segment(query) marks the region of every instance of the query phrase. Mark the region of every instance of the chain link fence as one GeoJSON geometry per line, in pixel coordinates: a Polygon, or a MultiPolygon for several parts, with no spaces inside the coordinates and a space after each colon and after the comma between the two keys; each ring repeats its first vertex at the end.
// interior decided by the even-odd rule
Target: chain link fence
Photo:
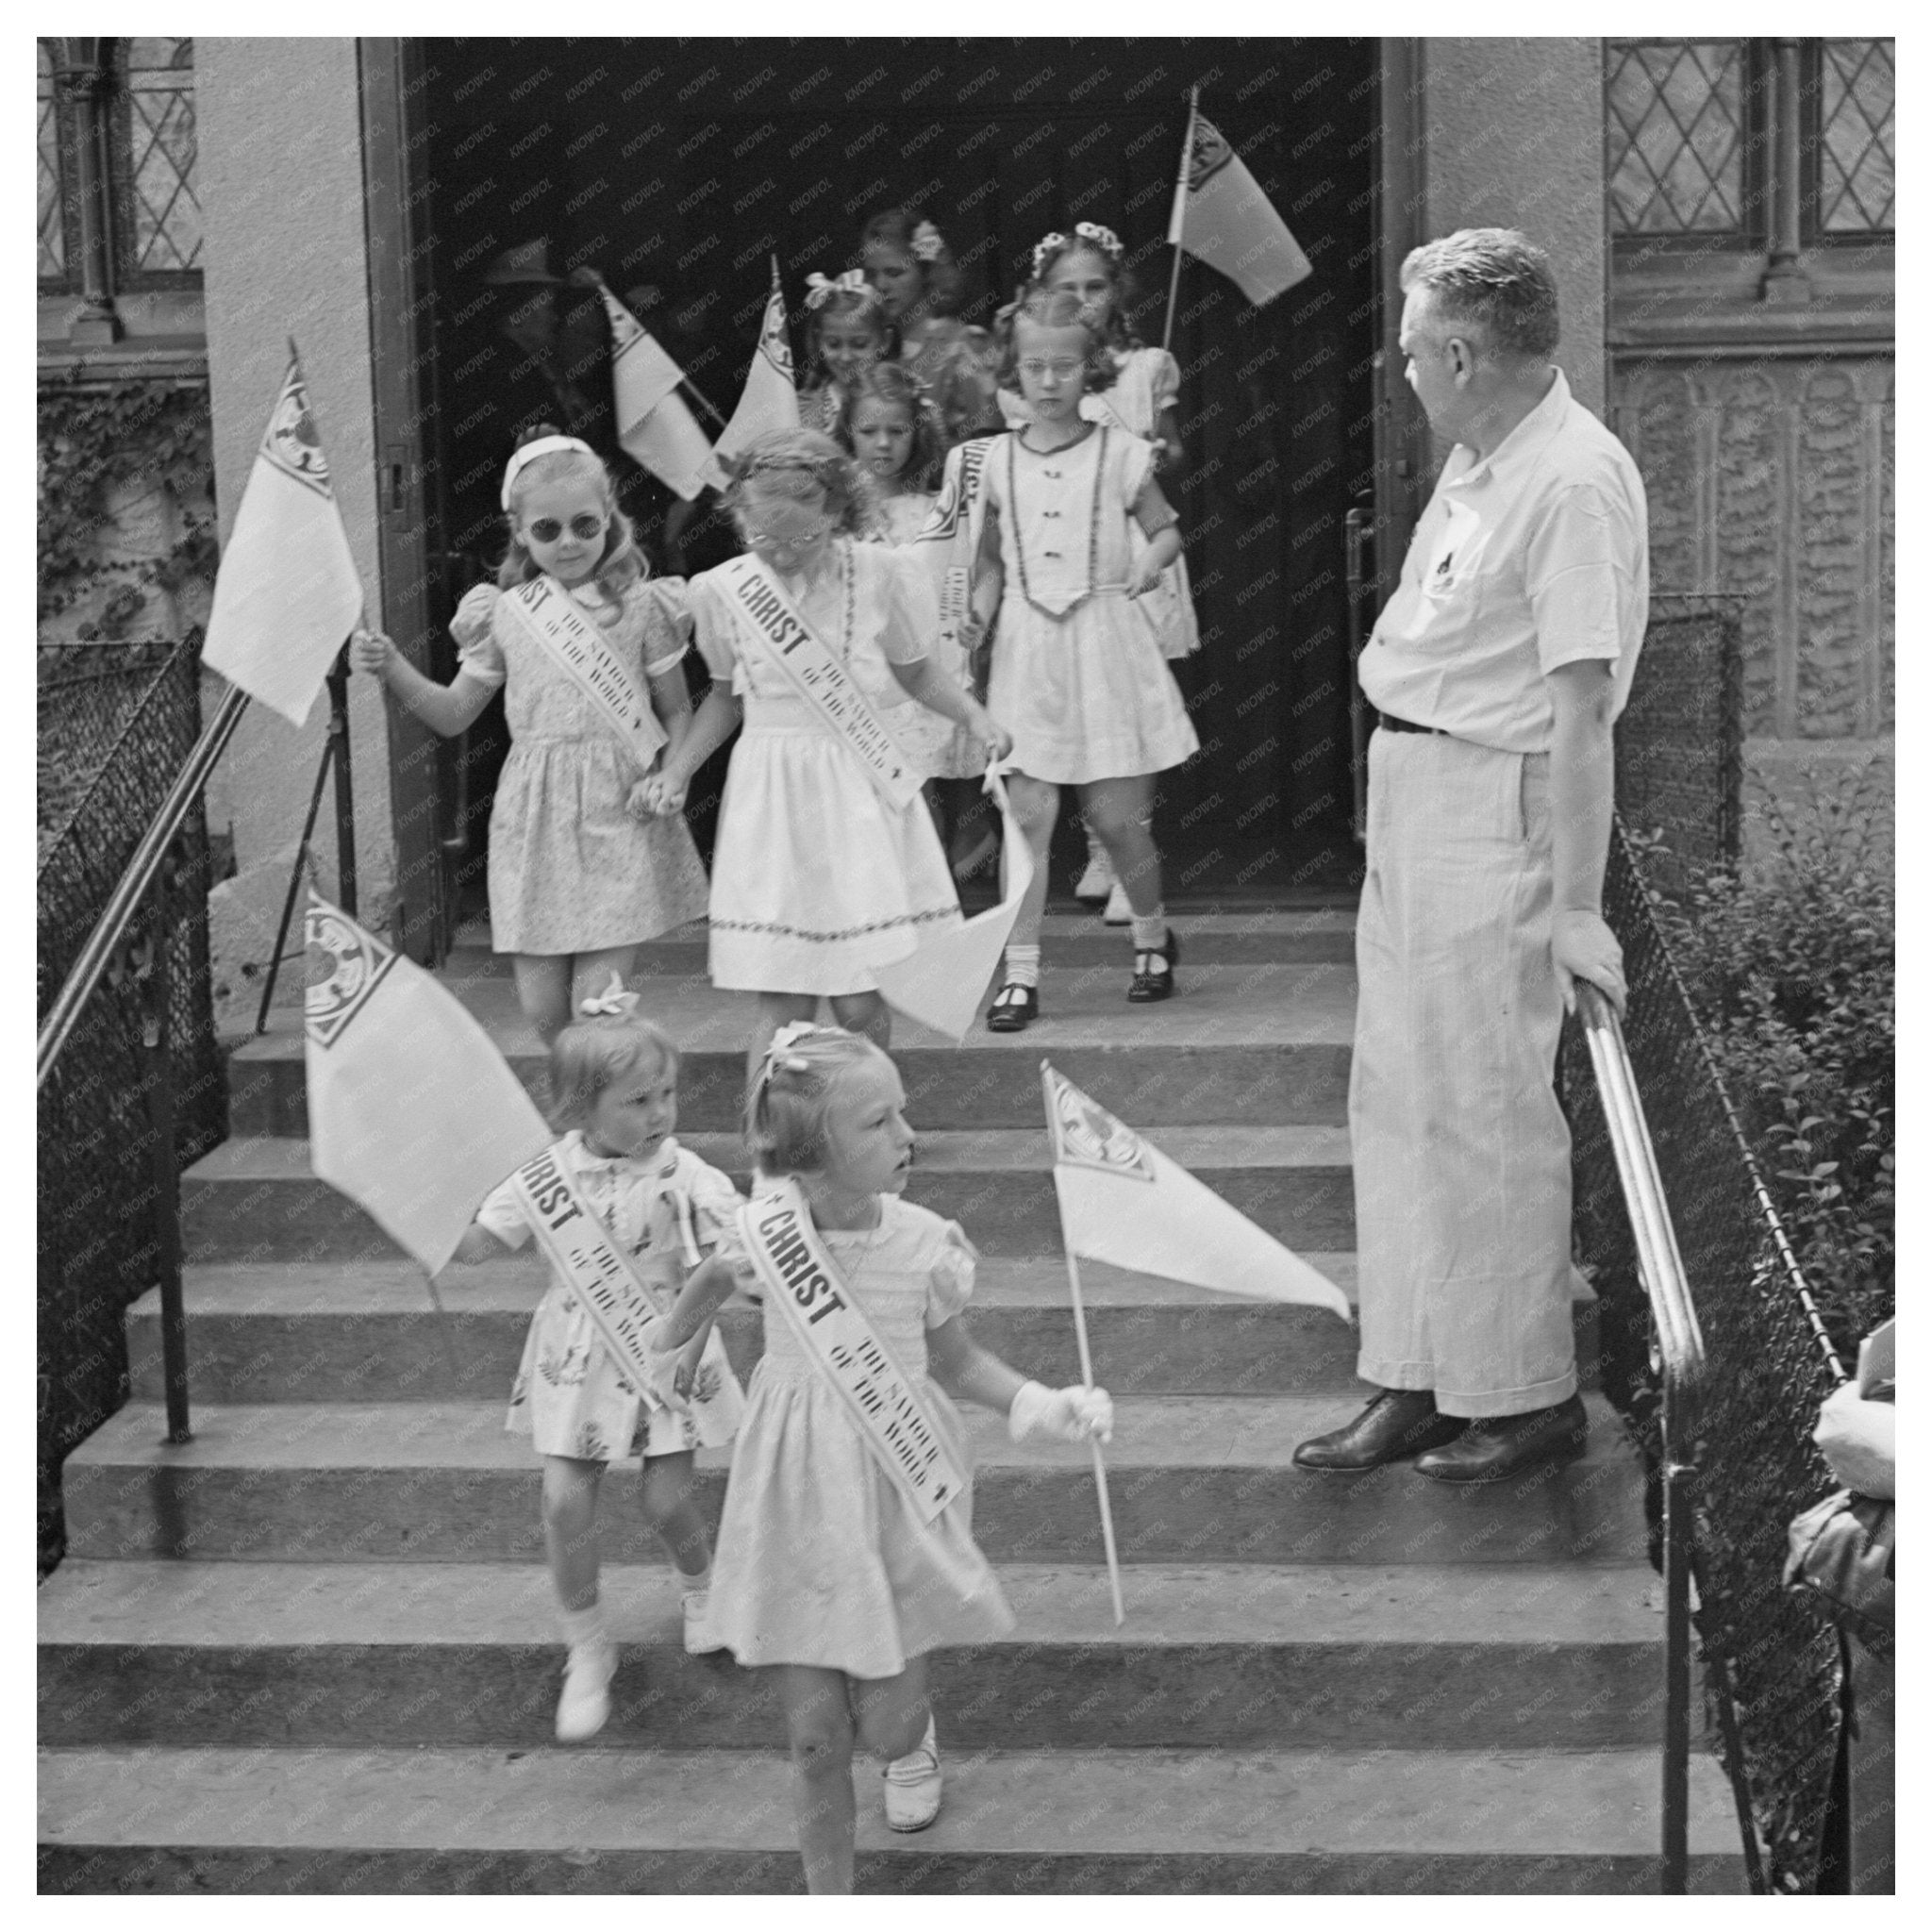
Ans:
{"type": "MultiPolygon", "coordinates": [[[[1724,598],[1658,597],[1629,706],[1618,726],[1618,824],[1605,884],[1605,914],[1623,944],[1629,996],[1624,1032],[1706,1346],[1708,1373],[1696,1445],[1677,1447],[1696,1464],[1693,1617],[1724,1758],[1738,1799],[1754,1888],[1807,1893],[1818,1886],[1841,1725],[1840,1644],[1829,1620],[1781,1586],[1789,1519],[1834,1487],[1810,1437],[1819,1406],[1843,1374],[1785,1237],[1652,908],[1654,891],[1681,890],[1690,868],[1737,860],[1741,781],[1741,656],[1737,603],[1724,598]],[[1638,859],[1626,832],[1665,834],[1666,851],[1638,859]]],[[[1608,1137],[1580,1029],[1566,1028],[1563,1077],[1574,1141],[1576,1233],[1599,1291],[1603,1382],[1647,1459],[1653,1560],[1660,1562],[1660,1377],[1653,1355],[1649,1310],[1608,1137]]]]}
{"type": "MultiPolygon", "coordinates": [[[[38,1099],[38,1547],[42,1574],[63,1550],[58,1469],[67,1453],[127,1398],[124,1309],[153,1284],[161,1208],[148,1097],[151,1060],[144,1039],[158,988],[165,991],[158,1030],[173,1092],[177,1173],[226,1136],[226,1091],[210,1004],[207,895],[211,880],[205,814],[197,799],[163,866],[159,958],[148,941],[156,927],[138,912],[124,948],[81,1014],[38,1099]]],[[[198,633],[176,644],[93,645],[41,655],[37,710],[41,784],[37,903],[37,1018],[48,1009],[200,732],[198,633]]]]}

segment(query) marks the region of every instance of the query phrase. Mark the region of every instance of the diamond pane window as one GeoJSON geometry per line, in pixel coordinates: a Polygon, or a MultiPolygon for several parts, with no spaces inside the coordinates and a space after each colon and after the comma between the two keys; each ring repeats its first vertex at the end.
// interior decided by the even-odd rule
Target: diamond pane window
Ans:
{"type": "Polygon", "coordinates": [[[1607,42],[1607,129],[1613,225],[1617,234],[1710,235],[1740,232],[1743,226],[1745,59],[1742,41],[1613,42],[1607,42]]]}
{"type": "Polygon", "coordinates": [[[64,283],[66,269],[62,210],[59,131],[51,57],[44,43],[38,47],[37,125],[38,143],[37,185],[38,277],[41,282],[64,283]]]}
{"type": "Polygon", "coordinates": [[[1825,233],[1887,231],[1894,226],[1894,42],[1886,40],[1824,40],[1820,44],[1819,225],[1825,233]]]}
{"type": "Polygon", "coordinates": [[[124,89],[127,107],[125,206],[132,216],[130,229],[121,238],[128,275],[173,274],[197,269],[202,242],[201,213],[192,183],[196,151],[192,38],[132,38],[125,43],[124,89]]]}

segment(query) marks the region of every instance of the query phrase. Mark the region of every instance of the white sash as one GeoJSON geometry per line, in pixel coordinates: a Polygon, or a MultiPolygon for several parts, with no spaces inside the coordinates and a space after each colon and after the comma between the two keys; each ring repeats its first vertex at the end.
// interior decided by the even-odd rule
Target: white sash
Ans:
{"type": "Polygon", "coordinates": [[[922,1522],[930,1523],[964,1492],[967,1482],[910,1379],[843,1290],[844,1282],[812,1223],[796,1181],[789,1180],[772,1193],[760,1195],[739,1210],[741,1235],[765,1292],[767,1307],[777,1306],[826,1382],[837,1391],[874,1459],[922,1522]]]}
{"type": "Polygon", "coordinates": [[[925,554],[933,570],[940,608],[941,642],[963,651],[960,631],[969,609],[972,576],[983,533],[985,502],[982,487],[987,456],[994,439],[983,436],[960,444],[947,457],[941,491],[927,521],[914,541],[940,547],[925,554]]]}
{"type": "MultiPolygon", "coordinates": [[[[670,1407],[655,1386],[665,1370],[664,1357],[648,1345],[647,1331],[670,1310],[662,1308],[625,1254],[578,1191],[565,1162],[553,1146],[515,1172],[508,1180],[526,1221],[550,1263],[584,1307],[604,1343],[644,1400],[656,1409],[670,1407]]],[[[699,1383],[689,1403],[689,1412],[705,1446],[721,1446],[731,1440],[742,1409],[742,1395],[714,1328],[702,1355],[699,1383]]],[[[694,1241],[680,1219],[688,1257],[696,1256],[694,1241]]]]}
{"type": "MultiPolygon", "coordinates": [[[[850,751],[880,797],[896,809],[902,809],[919,795],[922,781],[839,656],[824,644],[774,576],[758,558],[746,555],[719,568],[727,600],[742,632],[755,639],[798,697],[806,701],[824,728],[850,751]]],[[[848,556],[842,567],[856,571],[858,561],[848,556]]]]}
{"type": "Polygon", "coordinates": [[[596,708],[642,775],[669,739],[649,704],[639,692],[627,669],[559,585],[547,575],[541,575],[504,594],[506,603],[555,662],[564,670],[596,708]]]}

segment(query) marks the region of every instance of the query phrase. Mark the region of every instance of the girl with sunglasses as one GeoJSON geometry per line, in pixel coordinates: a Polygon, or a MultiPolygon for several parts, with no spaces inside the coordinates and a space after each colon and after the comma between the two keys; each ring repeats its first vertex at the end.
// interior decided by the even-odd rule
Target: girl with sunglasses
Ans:
{"type": "Polygon", "coordinates": [[[527,436],[508,464],[501,496],[510,541],[494,587],[480,584],[465,595],[450,626],[459,647],[458,672],[447,687],[422,674],[380,633],[359,632],[351,646],[354,665],[378,677],[409,712],[443,737],[460,734],[503,687],[512,744],[497,784],[490,824],[488,886],[493,949],[510,957],[522,1010],[546,1045],[586,997],[628,975],[639,944],[705,915],[708,879],[681,814],[656,815],[645,803],[644,780],[689,730],[691,709],[681,662],[687,648],[681,581],[653,582],[604,465],[590,446],[543,425],[527,436]]]}

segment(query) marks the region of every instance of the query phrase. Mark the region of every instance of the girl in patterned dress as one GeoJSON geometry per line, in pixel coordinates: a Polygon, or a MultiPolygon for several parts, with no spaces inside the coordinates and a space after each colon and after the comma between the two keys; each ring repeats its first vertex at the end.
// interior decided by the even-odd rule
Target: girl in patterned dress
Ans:
{"type": "Polygon", "coordinates": [[[947,678],[928,655],[938,618],[926,575],[913,560],[885,545],[852,541],[865,530],[868,489],[857,466],[829,438],[803,430],[771,432],[749,445],[727,497],[751,555],[691,580],[689,598],[699,647],[715,680],[687,735],[670,751],[646,794],[658,810],[680,810],[691,774],[741,724],[720,810],[710,901],[709,970],[714,986],[758,991],[760,1008],[749,1065],[782,1024],[815,1017],[820,997],[828,998],[838,1021],[887,1044],[891,1021],[873,969],[909,955],[926,931],[959,922],[958,898],[926,807],[916,793],[900,805],[875,789],[863,761],[808,698],[797,694],[744,613],[741,594],[775,587],[830,656],[842,662],[890,736],[911,699],[964,727],[983,764],[1010,742],[978,703],[947,678]]]}
{"type": "MultiPolygon", "coordinates": [[[[1071,236],[1057,232],[1045,235],[1033,250],[1031,286],[1072,292],[1088,306],[1106,333],[1115,366],[1115,382],[1106,390],[1082,394],[1079,412],[1085,420],[1111,424],[1151,442],[1155,472],[1170,484],[1180,469],[1183,453],[1177,416],[1179,369],[1169,350],[1145,346],[1126,325],[1135,297],[1121,239],[1106,225],[1081,222],[1071,236]]],[[[1178,558],[1145,601],[1169,660],[1191,656],[1200,645],[1185,556],[1178,558]]],[[[1105,923],[1124,925],[1132,918],[1127,900],[1096,833],[1087,828],[1088,864],[1075,887],[1075,896],[1088,903],[1105,902],[1105,923]]],[[[1031,414],[1023,397],[1003,388],[997,399],[1008,428],[1020,427],[1031,414]]],[[[1136,532],[1136,555],[1145,544],[1136,532]]]]}
{"type": "MultiPolygon", "coordinates": [[[[711,1630],[741,1665],[774,1668],[790,1734],[798,1834],[809,1891],[851,1891],[856,1808],[851,1773],[856,1741],[891,1761],[885,1779],[886,1822],[897,1830],[920,1829],[938,1815],[941,1778],[926,1683],[926,1655],[943,1645],[992,1642],[1013,1627],[1012,1612],[972,1533],[971,1450],[952,1397],[1004,1413],[1014,1441],[1040,1435],[1070,1442],[1110,1440],[1113,1406],[1105,1389],[1046,1390],[974,1341],[960,1315],[973,1296],[976,1253],[958,1225],[904,1199],[914,1142],[899,1075],[886,1054],[851,1032],[797,1024],[776,1035],[747,1098],[747,1140],[763,1175],[793,1177],[848,1294],[907,1378],[966,1485],[928,1524],[903,1496],[786,1314],[765,1306],[765,1353],[753,1376],[720,1526],[711,1630]]],[[[689,1284],[662,1337],[667,1350],[711,1320],[731,1286],[716,1273],[689,1284]]]]}
{"type": "Polygon", "coordinates": [[[807,275],[807,370],[798,396],[801,426],[831,435],[854,383],[867,371],[899,354],[899,335],[879,296],[858,270],[850,270],[832,279],[816,273],[807,275]]]}
{"type": "Polygon", "coordinates": [[[1111,387],[1117,365],[1091,311],[1073,292],[1030,290],[1002,322],[1003,375],[1016,379],[1031,419],[995,442],[984,467],[985,521],[970,629],[980,631],[997,616],[987,705],[1014,739],[1010,799],[1035,854],[1036,871],[1012,933],[1004,981],[988,1017],[991,1031],[1019,1031],[1039,1017],[1039,935],[1046,887],[1046,858],[1062,784],[1078,785],[1083,814],[1108,851],[1131,904],[1134,971],[1126,997],[1137,1004],[1171,997],[1177,949],[1161,904],[1159,859],[1151,834],[1154,774],[1180,763],[1199,747],[1143,600],[1181,552],[1174,513],[1154,479],[1152,446],[1114,425],[1087,421],[1079,407],[1085,394],[1111,387]]]}
{"type": "Polygon", "coordinates": [[[903,208],[888,208],[871,218],[862,233],[861,251],[865,275],[878,293],[902,340],[897,359],[924,384],[941,416],[948,446],[1001,427],[995,391],[993,343],[985,329],[960,322],[955,308],[960,301],[960,272],[941,234],[930,221],[916,220],[903,208]]]}
{"type": "MultiPolygon", "coordinates": [[[[541,1514],[550,1571],[558,1602],[568,1658],[555,1728],[560,1741],[581,1741],[599,1731],[609,1714],[609,1685],[619,1658],[599,1607],[596,1505],[605,1468],[634,1456],[643,1457],[642,1509],[678,1573],[688,1652],[716,1648],[703,1630],[710,1580],[710,1547],[693,1491],[693,1451],[728,1443],[742,1409],[741,1394],[710,1324],[691,1333],[675,1367],[693,1402],[677,1410],[645,1398],[624,1373],[567,1280],[555,1276],[532,1321],[509,1405],[507,1428],[530,1437],[543,1462],[541,1514]]],[[[566,1130],[555,1152],[584,1202],[628,1255],[661,1314],[690,1281],[732,1283],[739,1200],[730,1179],[675,1142],[677,1053],[666,1035],[632,1011],[637,999],[613,983],[607,993],[587,1003],[587,1016],[560,1031],[551,1044],[552,1124],[566,1130]]],[[[521,1247],[533,1237],[520,1197],[508,1182],[487,1197],[456,1251],[456,1259],[475,1264],[521,1247]]]]}
{"type": "Polygon", "coordinates": [[[510,537],[495,587],[479,585],[464,595],[450,627],[460,648],[458,675],[446,688],[422,674],[380,633],[359,633],[351,649],[355,665],[378,676],[410,712],[443,737],[458,735],[476,719],[498,688],[504,688],[512,747],[499,777],[491,816],[488,887],[493,949],[510,956],[523,1013],[547,1043],[581,1001],[615,974],[628,975],[638,945],[702,916],[707,899],[704,870],[682,816],[655,817],[642,805],[643,771],[575,678],[505,606],[504,593],[547,575],[628,670],[675,745],[691,720],[681,660],[687,648],[680,582],[653,582],[606,468],[588,444],[542,427],[534,431],[509,460],[501,495],[510,537]]]}

